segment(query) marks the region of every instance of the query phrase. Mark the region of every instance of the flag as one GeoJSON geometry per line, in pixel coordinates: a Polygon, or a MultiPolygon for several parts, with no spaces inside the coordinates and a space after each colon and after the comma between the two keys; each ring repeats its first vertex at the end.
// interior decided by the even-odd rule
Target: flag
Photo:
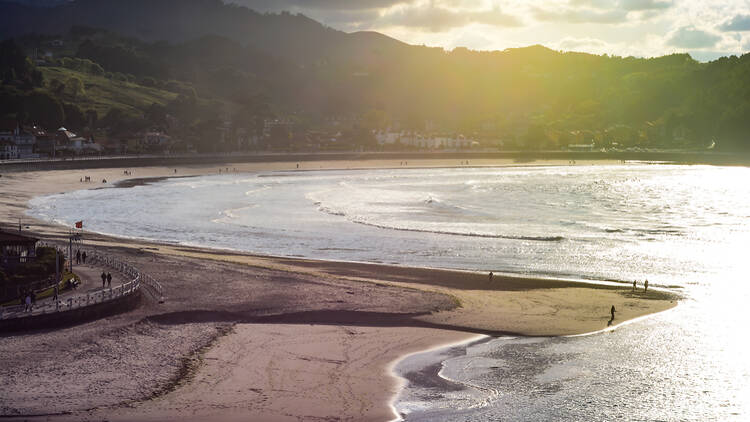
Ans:
{"type": "Polygon", "coordinates": [[[82,229],[83,225],[83,221],[79,221],[75,223],[75,227],[79,229],[82,229]]]}

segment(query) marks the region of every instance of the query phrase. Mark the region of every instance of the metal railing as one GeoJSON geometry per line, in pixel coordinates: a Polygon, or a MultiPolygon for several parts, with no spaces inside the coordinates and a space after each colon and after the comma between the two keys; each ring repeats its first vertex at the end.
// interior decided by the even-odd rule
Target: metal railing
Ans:
{"type": "Polygon", "coordinates": [[[98,263],[99,265],[111,268],[124,274],[131,277],[139,277],[139,282],[142,283],[146,290],[153,298],[161,303],[164,301],[163,295],[164,291],[163,286],[151,276],[141,272],[130,264],[109,256],[90,251],[86,251],[87,255],[87,259],[91,259],[91,263],[98,263]]]}
{"type": "Polygon", "coordinates": [[[87,250],[87,258],[92,264],[110,268],[124,275],[130,280],[118,286],[99,290],[56,300],[43,301],[32,305],[31,310],[24,304],[4,307],[0,307],[0,320],[26,317],[66,311],[113,301],[123,297],[137,292],[143,287],[146,292],[161,303],[164,301],[162,285],[150,276],[142,273],[138,269],[127,263],[113,257],[87,250]]]}

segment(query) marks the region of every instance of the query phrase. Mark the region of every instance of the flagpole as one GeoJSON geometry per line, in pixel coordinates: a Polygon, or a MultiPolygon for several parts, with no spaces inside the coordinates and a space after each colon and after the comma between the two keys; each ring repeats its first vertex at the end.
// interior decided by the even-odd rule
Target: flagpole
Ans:
{"type": "Polygon", "coordinates": [[[72,247],[72,243],[73,237],[72,230],[71,228],[69,239],[69,259],[70,265],[69,263],[70,272],[73,273],[73,262],[72,247]]]}

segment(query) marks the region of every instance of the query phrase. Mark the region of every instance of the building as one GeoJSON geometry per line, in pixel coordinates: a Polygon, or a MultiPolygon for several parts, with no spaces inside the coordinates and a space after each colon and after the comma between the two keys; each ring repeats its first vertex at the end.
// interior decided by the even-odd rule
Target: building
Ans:
{"type": "Polygon", "coordinates": [[[13,141],[2,139],[4,140],[0,140],[0,160],[6,160],[15,159],[19,158],[18,153],[18,149],[15,143],[11,142],[13,141]]]}
{"type": "Polygon", "coordinates": [[[40,156],[35,152],[36,146],[36,138],[33,132],[22,127],[18,121],[12,120],[5,120],[0,123],[0,143],[7,145],[1,148],[9,158],[37,158],[40,156]],[[8,142],[13,143],[15,148],[8,146],[8,142]]]}
{"type": "Polygon", "coordinates": [[[38,239],[20,234],[20,232],[12,232],[0,230],[0,268],[11,268],[21,263],[25,263],[36,257],[36,247],[38,239]]]}

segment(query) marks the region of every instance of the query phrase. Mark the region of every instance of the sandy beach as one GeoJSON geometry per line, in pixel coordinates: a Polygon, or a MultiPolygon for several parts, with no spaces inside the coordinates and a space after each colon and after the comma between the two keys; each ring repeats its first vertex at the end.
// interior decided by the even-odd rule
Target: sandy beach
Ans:
{"type": "MultiPolygon", "coordinates": [[[[388,369],[402,355],[444,344],[470,340],[480,335],[512,335],[549,336],[580,334],[605,329],[608,325],[610,305],[618,309],[615,325],[676,306],[678,297],[660,291],[632,292],[630,286],[602,285],[496,275],[492,281],[483,273],[272,257],[115,238],[83,231],[86,244],[127,261],[163,283],[167,301],[161,305],[145,298],[141,307],[119,315],[67,328],[0,336],[0,416],[23,419],[84,420],[390,420],[396,416],[389,405],[400,384],[388,369]]],[[[297,170],[296,161],[267,163],[228,163],[224,165],[90,169],[2,173],[0,180],[0,220],[8,230],[19,223],[46,240],[63,240],[69,229],[25,216],[28,201],[35,196],[110,185],[128,179],[177,177],[234,172],[297,170]],[[88,175],[90,183],[79,181],[88,175]]],[[[399,160],[301,162],[299,170],[399,167],[399,160]]],[[[456,166],[458,159],[410,160],[409,167],[435,167],[456,166]]],[[[511,160],[471,160],[474,166],[519,165],[511,160]]],[[[532,165],[568,165],[551,161],[532,165]]]]}

